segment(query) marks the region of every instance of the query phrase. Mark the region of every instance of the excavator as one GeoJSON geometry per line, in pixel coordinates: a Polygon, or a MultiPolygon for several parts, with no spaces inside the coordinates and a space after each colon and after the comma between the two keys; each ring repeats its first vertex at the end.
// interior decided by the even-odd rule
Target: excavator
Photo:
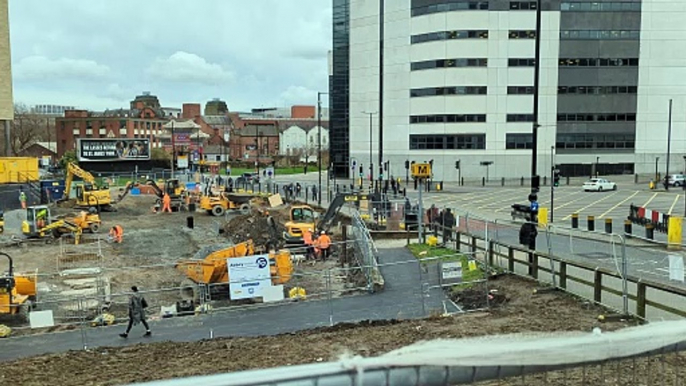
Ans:
{"type": "Polygon", "coordinates": [[[75,175],[83,180],[83,185],[76,186],[76,207],[81,208],[87,208],[92,211],[113,211],[112,201],[110,193],[109,186],[105,185],[101,186],[96,185],[95,177],[90,173],[82,169],[74,163],[67,164],[67,173],[63,200],[68,200],[70,195],[75,175]]]}
{"type": "Polygon", "coordinates": [[[22,233],[29,238],[43,238],[51,234],[55,238],[59,238],[65,234],[73,234],[76,244],[80,243],[81,236],[84,231],[88,231],[92,233],[98,233],[101,227],[101,221],[99,214],[82,211],[78,216],[64,219],[52,219],[49,206],[42,205],[27,207],[26,220],[22,222],[22,233]]]}
{"type": "MultiPolygon", "coordinates": [[[[229,274],[227,264],[232,258],[255,256],[256,249],[252,240],[248,241],[212,252],[202,259],[185,260],[177,262],[175,266],[177,270],[186,276],[181,285],[181,298],[185,301],[193,301],[197,303],[201,296],[201,285],[205,295],[217,292],[225,294],[229,294],[229,274]]],[[[272,284],[277,285],[286,283],[290,280],[293,270],[290,252],[286,250],[268,251],[268,259],[272,280],[272,284]]]]}
{"type": "Polygon", "coordinates": [[[26,317],[36,299],[37,289],[36,291],[37,277],[37,273],[26,275],[16,275],[14,272],[13,261],[10,255],[0,251],[0,256],[7,257],[9,264],[8,271],[4,273],[0,272],[0,315],[18,315],[26,317]]]}
{"type": "Polygon", "coordinates": [[[171,197],[171,205],[172,211],[179,211],[183,204],[183,198],[186,193],[186,189],[184,185],[180,183],[178,179],[169,179],[164,182],[164,186],[161,189],[154,180],[150,179],[145,183],[152,187],[157,197],[157,204],[161,206],[164,195],[166,193],[171,197]]]}
{"type": "Polygon", "coordinates": [[[284,224],[286,229],[284,233],[284,238],[287,244],[302,244],[302,240],[303,234],[307,229],[311,229],[316,232],[324,231],[328,231],[331,226],[336,215],[346,203],[363,201],[367,200],[372,201],[379,201],[374,195],[364,194],[354,194],[338,193],[331,202],[326,212],[321,217],[312,207],[305,205],[292,206],[290,212],[290,220],[284,224]]]}

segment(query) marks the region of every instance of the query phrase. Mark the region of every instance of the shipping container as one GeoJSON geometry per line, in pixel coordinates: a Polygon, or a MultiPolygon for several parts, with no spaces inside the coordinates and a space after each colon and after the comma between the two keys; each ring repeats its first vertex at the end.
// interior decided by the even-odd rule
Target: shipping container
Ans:
{"type": "Polygon", "coordinates": [[[13,183],[25,183],[31,181],[39,181],[38,158],[26,157],[0,157],[0,184],[13,183]]]}

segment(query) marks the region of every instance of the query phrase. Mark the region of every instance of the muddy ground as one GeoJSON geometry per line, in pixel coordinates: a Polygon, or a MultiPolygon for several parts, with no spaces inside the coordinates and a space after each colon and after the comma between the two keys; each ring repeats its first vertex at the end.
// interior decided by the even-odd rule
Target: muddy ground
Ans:
{"type": "MultiPolygon", "coordinates": [[[[54,309],[58,323],[69,322],[68,315],[74,313],[74,305],[63,300],[70,297],[100,296],[105,294],[103,287],[109,287],[109,294],[127,293],[132,285],[136,285],[144,291],[161,291],[147,295],[153,309],[163,305],[169,306],[180,300],[178,287],[185,277],[173,267],[178,260],[198,258],[197,252],[209,246],[220,244],[225,246],[252,238],[259,247],[272,237],[281,238],[281,233],[267,235],[263,226],[266,218],[257,211],[251,216],[230,215],[226,217],[215,217],[202,212],[194,212],[194,229],[186,228],[188,212],[152,214],[152,207],[155,202],[155,196],[129,196],[116,205],[117,212],[101,212],[102,225],[100,234],[84,233],[81,245],[66,243],[39,241],[27,242],[19,246],[7,246],[13,235],[21,237],[20,224],[25,212],[17,211],[6,213],[6,231],[0,238],[0,245],[5,244],[2,249],[14,258],[16,272],[38,272],[38,309],[54,309]],[[78,254],[93,255],[100,249],[103,258],[94,260],[84,259],[71,264],[57,263],[62,249],[78,254]],[[71,277],[59,276],[61,268],[101,268],[100,274],[71,277]],[[115,225],[121,225],[124,230],[123,244],[110,244],[105,241],[109,229],[115,225]],[[244,225],[240,227],[226,227],[226,221],[232,222],[244,225]],[[83,284],[84,280],[93,280],[93,284],[83,284]],[[100,237],[100,243],[94,243],[100,237]]],[[[304,264],[295,268],[295,278],[285,287],[300,286],[312,293],[322,292],[327,278],[323,272],[335,266],[335,262],[312,264],[304,264]]],[[[99,313],[98,302],[88,302],[85,307],[88,320],[99,313]]],[[[57,207],[51,209],[53,217],[79,213],[71,208],[57,207]]],[[[338,289],[344,289],[344,280],[334,280],[334,286],[338,289]]],[[[126,296],[111,298],[114,303],[126,303],[126,296]]],[[[17,326],[16,321],[0,318],[0,323],[17,326]]],[[[0,270],[5,271],[6,263],[0,260],[0,270]]],[[[283,213],[276,218],[284,219],[283,213]]]]}
{"type": "MultiPolygon", "coordinates": [[[[597,317],[603,310],[585,301],[560,293],[532,294],[535,284],[530,281],[511,276],[503,276],[489,284],[507,299],[491,311],[444,318],[440,317],[416,321],[396,321],[342,325],[292,334],[252,338],[225,338],[192,343],[162,343],[116,348],[99,348],[89,352],[73,352],[64,354],[43,356],[6,363],[2,367],[22,370],[0,373],[2,383],[27,385],[56,384],[83,385],[118,384],[289,365],[335,360],[343,354],[378,355],[418,341],[442,338],[454,338],[522,332],[567,331],[590,331],[597,326],[606,331],[618,329],[631,324],[627,322],[598,323],[597,317]]],[[[504,385],[541,385],[564,384],[560,374],[557,381],[552,381],[555,375],[551,374],[547,379],[527,377],[525,384],[521,379],[498,383],[504,385]]],[[[582,377],[581,372],[565,372],[571,386],[582,377]]],[[[648,371],[651,364],[640,360],[637,365],[648,371]]],[[[589,371],[585,376],[590,380],[602,373],[589,371]]],[[[631,369],[623,369],[620,374],[632,374],[631,369]]],[[[601,384],[596,380],[587,384],[601,384]]]]}

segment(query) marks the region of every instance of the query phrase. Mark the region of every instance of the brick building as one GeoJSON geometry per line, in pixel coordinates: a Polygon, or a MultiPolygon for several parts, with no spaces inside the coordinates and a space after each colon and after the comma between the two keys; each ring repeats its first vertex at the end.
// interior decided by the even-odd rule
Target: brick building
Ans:
{"type": "Polygon", "coordinates": [[[229,142],[231,158],[236,160],[251,161],[257,160],[259,155],[259,162],[263,163],[271,160],[271,158],[279,153],[279,125],[277,120],[245,120],[241,129],[234,129],[229,142]]]}
{"type": "Polygon", "coordinates": [[[167,120],[156,96],[146,92],[131,101],[129,109],[123,109],[107,110],[103,112],[93,112],[85,110],[66,110],[63,117],[56,118],[55,123],[57,150],[57,157],[61,157],[66,151],[75,149],[77,138],[148,138],[153,148],[161,146],[157,136],[162,133],[164,124],[167,120]]]}

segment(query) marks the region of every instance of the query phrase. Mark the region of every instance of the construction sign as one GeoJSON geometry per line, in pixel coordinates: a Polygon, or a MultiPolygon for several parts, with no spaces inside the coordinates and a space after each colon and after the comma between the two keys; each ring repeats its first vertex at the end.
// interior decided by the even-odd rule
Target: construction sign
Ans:
{"type": "Polygon", "coordinates": [[[416,179],[419,178],[431,178],[432,174],[431,168],[431,164],[427,163],[416,163],[411,165],[411,173],[412,177],[416,179]]]}

